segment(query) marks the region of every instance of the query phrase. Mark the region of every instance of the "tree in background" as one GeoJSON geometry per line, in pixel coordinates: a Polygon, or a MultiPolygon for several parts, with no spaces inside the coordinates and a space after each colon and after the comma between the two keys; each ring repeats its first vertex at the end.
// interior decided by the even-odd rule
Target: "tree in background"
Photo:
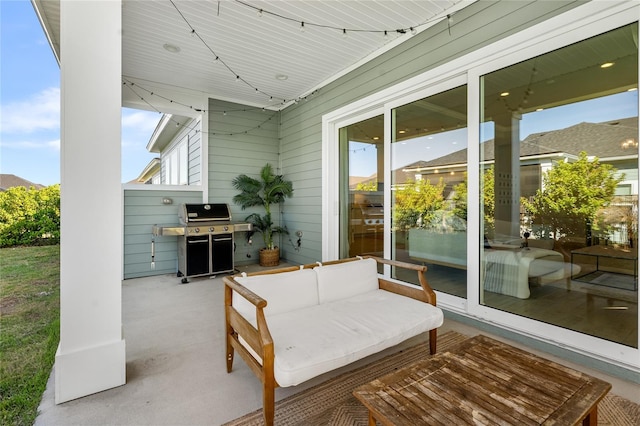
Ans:
{"type": "Polygon", "coordinates": [[[54,185],[38,190],[32,187],[28,189],[24,187],[14,187],[0,193],[0,247],[6,247],[20,245],[58,244],[60,237],[60,185],[54,185]]]}
{"type": "Polygon", "coordinates": [[[444,182],[441,178],[436,185],[431,184],[430,180],[407,181],[402,188],[395,191],[395,202],[393,210],[393,223],[396,228],[402,230],[419,227],[423,224],[431,223],[435,216],[435,212],[442,209],[444,205],[444,199],[443,194],[445,186],[444,182]]]}
{"type": "MultiPolygon", "coordinates": [[[[487,237],[492,238],[495,230],[495,199],[494,176],[494,167],[486,169],[483,175],[481,184],[482,192],[482,200],[484,220],[484,233],[487,237]]],[[[453,187],[454,193],[453,199],[454,203],[454,214],[462,219],[466,222],[468,218],[467,206],[468,194],[467,175],[465,171],[465,180],[453,187]]]]}
{"type": "Polygon", "coordinates": [[[378,183],[376,179],[375,181],[363,182],[357,184],[355,190],[358,191],[377,191],[378,189],[378,183]]]}
{"type": "Polygon", "coordinates": [[[613,200],[616,186],[624,179],[624,175],[616,177],[617,170],[612,165],[600,163],[598,158],[590,159],[583,150],[576,162],[561,162],[557,164],[543,175],[543,185],[531,200],[521,199],[524,207],[532,217],[533,224],[538,226],[536,233],[550,233],[556,241],[561,238],[574,236],[585,237],[588,225],[594,230],[600,229],[602,225],[602,218],[597,214],[613,200]]]}

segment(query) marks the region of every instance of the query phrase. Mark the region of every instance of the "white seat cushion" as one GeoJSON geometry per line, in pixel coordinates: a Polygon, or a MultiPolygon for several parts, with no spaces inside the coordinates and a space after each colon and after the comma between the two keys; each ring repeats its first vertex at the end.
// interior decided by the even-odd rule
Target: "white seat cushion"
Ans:
{"type": "MultiPolygon", "coordinates": [[[[235,280],[267,301],[267,305],[264,311],[266,316],[275,315],[319,304],[316,274],[312,269],[303,269],[297,271],[274,274],[269,274],[245,277],[236,277],[235,280]]],[[[253,323],[255,319],[255,306],[234,292],[232,304],[243,317],[253,323]]]]}
{"type": "Polygon", "coordinates": [[[317,275],[318,285],[319,303],[325,303],[340,299],[351,297],[357,294],[365,293],[379,288],[378,280],[377,263],[374,259],[365,259],[361,260],[353,261],[331,265],[326,265],[313,268],[317,275]]]}
{"type": "Polygon", "coordinates": [[[353,297],[268,317],[269,328],[274,341],[275,358],[274,371],[277,383],[283,387],[298,385],[307,380],[398,344],[409,338],[442,325],[444,315],[440,309],[429,304],[382,290],[375,290],[353,297]]]}

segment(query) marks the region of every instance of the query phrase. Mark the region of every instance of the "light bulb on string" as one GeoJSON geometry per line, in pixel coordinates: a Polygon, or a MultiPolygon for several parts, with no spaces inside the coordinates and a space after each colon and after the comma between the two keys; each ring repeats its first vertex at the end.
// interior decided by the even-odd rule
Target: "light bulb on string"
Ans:
{"type": "Polygon", "coordinates": [[[386,40],[388,40],[389,36],[388,38],[388,34],[387,30],[384,30],[384,34],[383,38],[386,40]]]}
{"type": "Polygon", "coordinates": [[[417,30],[413,27],[410,27],[410,31],[412,35],[416,35],[417,34],[417,30]]]}
{"type": "Polygon", "coordinates": [[[347,37],[347,33],[346,29],[343,29],[342,32],[343,38],[346,38],[347,37]]]}
{"type": "Polygon", "coordinates": [[[301,22],[300,30],[301,32],[305,32],[305,23],[303,22],[301,22]]]}
{"type": "Polygon", "coordinates": [[[261,9],[259,9],[257,13],[258,18],[259,17],[262,17],[263,15],[263,10],[261,9]]]}

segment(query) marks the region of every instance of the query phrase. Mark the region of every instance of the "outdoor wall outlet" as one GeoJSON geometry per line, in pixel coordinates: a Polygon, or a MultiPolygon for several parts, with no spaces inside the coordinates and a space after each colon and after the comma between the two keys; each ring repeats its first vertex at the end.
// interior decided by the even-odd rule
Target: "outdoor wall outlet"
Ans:
{"type": "Polygon", "coordinates": [[[303,232],[299,230],[297,232],[296,230],[296,235],[299,239],[300,238],[303,236],[303,232]]]}

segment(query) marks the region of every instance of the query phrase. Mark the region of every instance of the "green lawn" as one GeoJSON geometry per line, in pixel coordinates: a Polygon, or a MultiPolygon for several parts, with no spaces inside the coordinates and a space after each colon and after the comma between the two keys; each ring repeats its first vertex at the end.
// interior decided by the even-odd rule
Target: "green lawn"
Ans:
{"type": "Polygon", "coordinates": [[[32,425],[53,364],[59,338],[59,245],[51,246],[4,248],[0,250],[0,425],[32,425]]]}

